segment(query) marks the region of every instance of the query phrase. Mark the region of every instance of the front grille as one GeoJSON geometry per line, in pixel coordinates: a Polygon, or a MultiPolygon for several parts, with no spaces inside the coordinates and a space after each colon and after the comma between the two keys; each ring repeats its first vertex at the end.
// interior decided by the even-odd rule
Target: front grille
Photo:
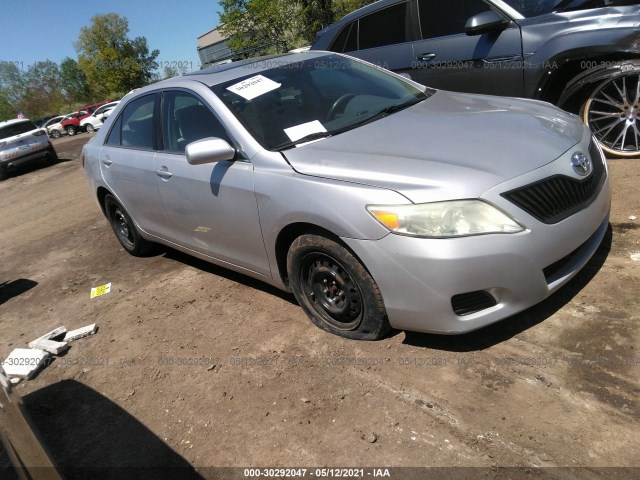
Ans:
{"type": "Polygon", "coordinates": [[[507,199],[540,221],[546,224],[556,224],[588,206],[594,201],[602,187],[606,177],[604,163],[596,144],[593,140],[588,150],[593,166],[593,170],[589,177],[583,180],[579,180],[563,175],[555,175],[528,185],[502,194],[507,199]]]}
{"type": "Polygon", "coordinates": [[[477,291],[453,296],[451,300],[452,307],[457,316],[462,316],[469,315],[494,306],[498,304],[492,295],[485,291],[477,291]]]}

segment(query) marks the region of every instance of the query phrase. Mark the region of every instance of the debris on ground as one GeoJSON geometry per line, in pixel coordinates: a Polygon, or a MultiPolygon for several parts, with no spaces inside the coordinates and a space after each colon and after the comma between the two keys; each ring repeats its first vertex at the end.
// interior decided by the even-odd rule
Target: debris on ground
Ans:
{"type": "Polygon", "coordinates": [[[3,361],[3,368],[7,376],[11,378],[14,377],[30,379],[41,366],[49,357],[49,353],[42,350],[27,348],[29,349],[19,348],[13,350],[9,356],[3,361]]]}
{"type": "Polygon", "coordinates": [[[64,342],[69,342],[73,341],[95,334],[97,331],[97,327],[95,323],[90,325],[80,328],[67,332],[64,338],[64,342]]]}
{"type": "Polygon", "coordinates": [[[110,293],[111,289],[111,283],[107,283],[107,284],[96,287],[91,288],[90,295],[91,299],[110,293]]]}
{"type": "Polygon", "coordinates": [[[69,347],[67,343],[63,341],[64,342],[55,341],[54,339],[66,333],[67,331],[66,327],[62,326],[42,336],[28,344],[29,348],[43,350],[54,355],[58,355],[66,351],[69,347]]]}

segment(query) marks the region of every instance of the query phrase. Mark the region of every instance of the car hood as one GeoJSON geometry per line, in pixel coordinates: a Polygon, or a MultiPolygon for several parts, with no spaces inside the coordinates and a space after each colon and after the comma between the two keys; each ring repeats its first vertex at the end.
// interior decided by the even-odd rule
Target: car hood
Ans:
{"type": "Polygon", "coordinates": [[[438,91],[427,100],[382,119],[344,133],[282,152],[293,169],[302,174],[346,181],[395,190],[416,203],[459,198],[476,198],[495,185],[550,163],[579,142],[585,134],[585,127],[577,117],[545,103],[531,100],[475,95],[438,91]]]}

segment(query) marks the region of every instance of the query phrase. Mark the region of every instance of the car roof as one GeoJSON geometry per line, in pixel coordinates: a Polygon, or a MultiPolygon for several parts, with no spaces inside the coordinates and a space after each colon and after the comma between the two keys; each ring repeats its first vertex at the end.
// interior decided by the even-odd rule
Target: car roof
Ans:
{"type": "Polygon", "coordinates": [[[335,53],[330,52],[316,51],[311,52],[291,53],[286,54],[261,57],[224,64],[165,80],[131,92],[137,95],[158,90],[164,88],[185,86],[193,82],[198,82],[210,87],[252,74],[256,75],[264,71],[280,66],[291,64],[324,56],[335,53]]]}
{"type": "Polygon", "coordinates": [[[0,122],[0,128],[10,125],[15,124],[26,122],[31,122],[31,120],[27,119],[13,119],[9,120],[0,122]]]}

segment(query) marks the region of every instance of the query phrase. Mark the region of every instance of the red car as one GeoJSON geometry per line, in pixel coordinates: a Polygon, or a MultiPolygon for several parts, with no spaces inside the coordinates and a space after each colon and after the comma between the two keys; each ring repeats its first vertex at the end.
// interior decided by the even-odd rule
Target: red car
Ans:
{"type": "Polygon", "coordinates": [[[60,123],[62,126],[68,134],[68,135],[72,136],[82,129],[80,129],[80,121],[89,116],[98,108],[103,105],[110,102],[109,100],[83,107],[73,114],[72,118],[70,118],[60,123]]]}

